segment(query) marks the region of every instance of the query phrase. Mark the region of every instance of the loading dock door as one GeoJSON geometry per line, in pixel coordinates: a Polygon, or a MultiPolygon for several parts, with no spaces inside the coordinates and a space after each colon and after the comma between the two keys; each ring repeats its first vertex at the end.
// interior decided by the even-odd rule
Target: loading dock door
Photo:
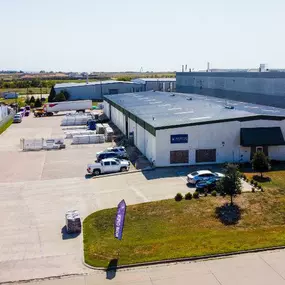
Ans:
{"type": "Polygon", "coordinates": [[[178,151],[170,151],[170,164],[189,163],[189,151],[187,150],[180,150],[178,151]]]}
{"type": "Polygon", "coordinates": [[[216,162],[216,149],[199,149],[201,150],[196,150],[196,163],[209,162],[216,162]]]}

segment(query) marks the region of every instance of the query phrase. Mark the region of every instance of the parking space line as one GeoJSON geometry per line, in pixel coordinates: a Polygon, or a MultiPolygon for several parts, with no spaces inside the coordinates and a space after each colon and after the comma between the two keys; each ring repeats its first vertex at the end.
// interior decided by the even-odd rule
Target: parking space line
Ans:
{"type": "Polygon", "coordinates": [[[130,187],[137,195],[138,196],[143,199],[143,202],[149,202],[149,198],[148,200],[147,197],[138,189],[133,186],[130,186],[130,187]]]}

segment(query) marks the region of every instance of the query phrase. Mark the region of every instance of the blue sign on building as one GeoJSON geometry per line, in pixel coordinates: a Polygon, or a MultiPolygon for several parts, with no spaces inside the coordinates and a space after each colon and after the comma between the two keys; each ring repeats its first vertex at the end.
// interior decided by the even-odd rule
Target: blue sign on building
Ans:
{"type": "Polygon", "coordinates": [[[178,135],[171,135],[171,144],[180,143],[188,143],[188,134],[182,134],[178,135]]]}

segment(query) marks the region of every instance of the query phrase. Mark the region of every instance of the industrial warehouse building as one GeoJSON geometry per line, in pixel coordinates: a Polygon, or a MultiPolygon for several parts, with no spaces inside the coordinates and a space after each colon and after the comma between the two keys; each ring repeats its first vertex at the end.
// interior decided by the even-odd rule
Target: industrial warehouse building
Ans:
{"type": "Polygon", "coordinates": [[[168,92],[174,92],[176,87],[176,79],[174,78],[137,78],[139,79],[134,79],[131,81],[142,85],[143,87],[143,91],[151,91],[149,90],[168,92]]]}
{"type": "Polygon", "coordinates": [[[97,81],[99,82],[73,83],[61,83],[54,86],[55,91],[57,94],[65,90],[70,94],[69,100],[84,100],[88,99],[93,100],[103,100],[103,95],[109,95],[123,93],[138,92],[143,91],[143,87],[141,84],[133,82],[117,81],[97,81]]]}
{"type": "Polygon", "coordinates": [[[176,92],[193,93],[239,101],[271,106],[282,108],[285,108],[285,72],[272,71],[266,72],[178,72],[176,75],[176,92]]]}
{"type": "Polygon", "coordinates": [[[225,106],[225,101],[217,98],[191,94],[156,92],[140,92],[142,93],[121,94],[114,96],[104,96],[104,112],[124,134],[133,139],[134,143],[143,154],[157,166],[192,165],[232,162],[248,162],[256,151],[262,151],[272,159],[279,160],[285,160],[285,143],[284,139],[285,125],[285,110],[272,107],[232,101],[228,101],[225,106]]]}

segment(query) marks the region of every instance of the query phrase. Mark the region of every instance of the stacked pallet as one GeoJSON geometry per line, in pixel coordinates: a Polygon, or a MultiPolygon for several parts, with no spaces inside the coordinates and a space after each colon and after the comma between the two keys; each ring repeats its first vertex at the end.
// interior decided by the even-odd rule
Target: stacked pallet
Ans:
{"type": "Polygon", "coordinates": [[[106,127],[105,130],[105,138],[106,142],[112,142],[113,137],[114,133],[113,129],[110,127],[106,127]]]}
{"type": "Polygon", "coordinates": [[[63,127],[62,130],[64,131],[79,130],[87,130],[87,127],[85,126],[73,126],[69,127],[63,127]]]}
{"type": "Polygon", "coordinates": [[[99,123],[100,124],[96,124],[96,130],[97,134],[104,134],[105,133],[105,129],[103,125],[99,123]]]}
{"type": "Polygon", "coordinates": [[[76,210],[71,210],[67,212],[65,216],[66,227],[67,233],[72,233],[81,232],[81,219],[78,211],[76,210]]]}
{"type": "Polygon", "coordinates": [[[91,118],[88,116],[67,116],[62,119],[61,126],[69,126],[86,125],[87,123],[87,121],[91,118]]]}
{"type": "Polygon", "coordinates": [[[70,139],[74,137],[75,136],[91,135],[95,135],[96,133],[96,131],[84,130],[69,130],[64,132],[67,139],[70,139]]]}
{"type": "Polygon", "coordinates": [[[92,144],[103,143],[105,142],[105,138],[104,135],[100,134],[95,134],[97,135],[87,135],[73,136],[73,139],[72,144],[92,144]]]}

